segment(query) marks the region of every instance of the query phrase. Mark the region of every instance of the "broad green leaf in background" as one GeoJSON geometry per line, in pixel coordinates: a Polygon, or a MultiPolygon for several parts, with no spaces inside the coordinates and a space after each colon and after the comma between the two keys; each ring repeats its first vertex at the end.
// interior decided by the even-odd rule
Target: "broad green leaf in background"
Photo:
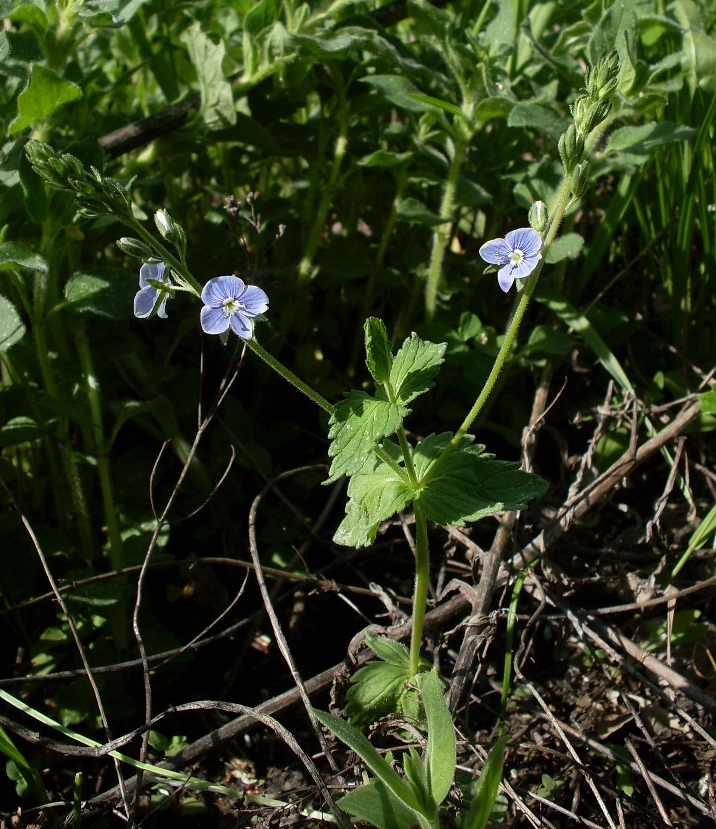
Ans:
{"type": "Polygon", "coordinates": [[[397,217],[403,221],[412,222],[429,227],[434,227],[443,224],[447,221],[431,211],[428,208],[423,202],[413,197],[402,199],[397,208],[397,217]]]}
{"type": "Polygon", "coordinates": [[[605,155],[619,154],[621,158],[631,163],[641,164],[650,156],[654,148],[658,146],[678,141],[688,140],[696,136],[697,131],[690,127],[678,124],[668,123],[658,124],[629,125],[616,130],[612,135],[605,149],[605,155]]]}
{"type": "Polygon", "coordinates": [[[112,267],[100,267],[84,272],[79,272],[72,275],[65,286],[65,299],[75,310],[93,313],[97,315],[119,320],[128,318],[132,312],[132,298],[135,291],[134,277],[123,269],[112,267]]]}
{"type": "Polygon", "coordinates": [[[360,79],[361,81],[372,85],[391,103],[403,109],[414,112],[420,112],[431,111],[435,109],[434,105],[420,100],[415,96],[420,94],[420,90],[405,77],[397,75],[370,75],[360,79]]]}
{"type": "Polygon", "coordinates": [[[532,103],[518,103],[509,113],[507,123],[509,127],[533,128],[557,140],[565,131],[569,125],[568,121],[551,108],[540,104],[532,103]]]}
{"type": "Polygon", "coordinates": [[[0,296],[0,352],[6,352],[21,339],[26,332],[26,327],[15,307],[7,298],[0,296]]]}
{"type": "Polygon", "coordinates": [[[545,259],[546,263],[550,264],[554,264],[567,258],[574,259],[580,254],[585,240],[577,233],[572,232],[564,234],[556,239],[548,249],[545,259]]]}
{"type": "Polygon", "coordinates": [[[225,48],[223,41],[216,44],[205,34],[199,22],[195,22],[182,37],[188,51],[190,59],[196,71],[199,85],[202,104],[201,113],[209,129],[218,129],[233,125],[236,121],[236,111],[231,86],[224,74],[223,67],[225,48]]]}
{"type": "Polygon", "coordinates": [[[18,115],[8,127],[8,133],[11,135],[48,118],[60,107],[81,97],[82,91],[78,85],[62,78],[54,71],[37,63],[32,66],[27,86],[18,97],[18,115]]]}
{"type": "Polygon", "coordinates": [[[345,394],[345,399],[336,404],[334,412],[330,419],[329,437],[332,442],[329,448],[329,454],[333,459],[326,484],[330,483],[343,475],[352,475],[364,465],[367,457],[381,438],[392,435],[400,425],[403,417],[409,412],[403,406],[374,398],[364,392],[352,391],[345,394]]]}
{"type": "Polygon", "coordinates": [[[5,242],[0,245],[0,270],[11,268],[15,266],[47,273],[48,269],[48,265],[42,256],[33,252],[22,244],[17,242],[5,242]]]}

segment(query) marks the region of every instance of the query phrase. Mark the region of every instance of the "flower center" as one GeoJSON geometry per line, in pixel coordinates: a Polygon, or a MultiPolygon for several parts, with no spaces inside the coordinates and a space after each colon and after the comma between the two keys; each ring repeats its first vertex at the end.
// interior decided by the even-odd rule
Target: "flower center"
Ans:
{"type": "Polygon", "coordinates": [[[235,299],[231,298],[227,298],[222,305],[223,312],[226,318],[228,318],[240,311],[244,309],[244,304],[235,299]]]}
{"type": "Polygon", "coordinates": [[[519,264],[523,260],[524,256],[523,252],[520,248],[515,248],[512,252],[510,256],[510,264],[514,266],[519,264]]]}

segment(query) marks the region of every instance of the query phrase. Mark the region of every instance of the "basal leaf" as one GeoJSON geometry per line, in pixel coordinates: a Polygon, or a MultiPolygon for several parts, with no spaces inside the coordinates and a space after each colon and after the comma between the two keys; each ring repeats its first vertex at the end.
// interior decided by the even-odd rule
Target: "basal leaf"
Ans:
{"type": "Polygon", "coordinates": [[[444,699],[443,690],[437,671],[433,668],[423,682],[422,695],[427,721],[428,738],[426,750],[425,761],[428,789],[435,803],[440,804],[447,794],[452,783],[456,761],[456,746],[455,731],[451,716],[444,699]]]}
{"type": "Polygon", "coordinates": [[[407,672],[410,664],[410,659],[409,652],[406,646],[389,638],[376,635],[369,630],[365,631],[365,643],[379,659],[387,663],[403,669],[407,672]]]}
{"type": "MultiPolygon", "coordinates": [[[[441,525],[458,526],[501,511],[522,509],[530,499],[542,495],[548,485],[538,476],[520,471],[519,464],[495,460],[483,454],[480,446],[464,446],[453,451],[432,478],[423,486],[414,500],[415,506],[430,520],[441,525]]],[[[445,435],[429,437],[415,448],[416,472],[426,466],[425,459],[433,460],[437,443],[445,439],[445,435]]]]}
{"type": "Polygon", "coordinates": [[[407,808],[391,794],[387,787],[379,780],[371,780],[369,783],[351,791],[337,802],[341,809],[356,818],[372,824],[380,829],[411,829],[416,823],[415,813],[407,808]]]}
{"type": "Polygon", "coordinates": [[[446,347],[446,343],[436,344],[422,340],[413,332],[404,342],[394,359],[390,375],[390,382],[393,387],[397,400],[405,406],[419,395],[427,391],[434,386],[432,379],[438,371],[443,361],[446,347]]]}
{"type": "Polygon", "coordinates": [[[434,227],[446,223],[447,220],[429,210],[423,202],[413,197],[402,199],[397,208],[397,217],[403,221],[417,223],[429,227],[434,227]]]}
{"type": "Polygon", "coordinates": [[[689,126],[671,123],[660,123],[658,124],[628,125],[615,130],[610,139],[605,150],[605,155],[619,154],[631,163],[642,163],[650,155],[654,148],[661,145],[690,139],[696,136],[697,131],[689,126]]]}
{"type": "Polygon", "coordinates": [[[32,67],[27,86],[20,94],[17,101],[18,114],[7,130],[10,135],[21,131],[35,123],[47,119],[60,107],[81,97],[82,91],[78,85],[64,79],[52,70],[36,62],[32,67]]]}
{"type": "Polygon", "coordinates": [[[372,661],[360,668],[351,678],[351,685],[346,694],[345,714],[357,729],[365,728],[379,718],[396,712],[405,684],[410,678],[408,667],[401,667],[381,661],[372,661]]]}
{"type": "Polygon", "coordinates": [[[469,811],[462,823],[463,829],[484,829],[494,806],[502,776],[505,748],[507,739],[504,735],[498,739],[489,754],[476,785],[472,787],[472,800],[469,811]]]}
{"type": "Polygon", "coordinates": [[[352,391],[345,394],[345,399],[337,404],[330,420],[329,437],[332,441],[329,454],[333,459],[326,485],[344,475],[352,475],[364,465],[368,456],[379,440],[392,434],[400,425],[408,410],[402,406],[374,398],[364,392],[352,391]]]}
{"type": "Polygon", "coordinates": [[[385,326],[379,318],[369,317],[364,324],[366,356],[366,364],[376,383],[380,386],[388,381],[393,360],[392,353],[385,326]]]}
{"type": "Polygon", "coordinates": [[[67,282],[65,288],[65,299],[78,311],[94,313],[100,316],[121,320],[131,316],[132,296],[135,291],[134,276],[120,268],[108,266],[94,268],[85,272],[74,273],[67,282]]]}
{"type": "Polygon", "coordinates": [[[361,757],[369,769],[385,784],[389,791],[409,809],[420,812],[420,804],[411,788],[376,750],[367,739],[348,723],[326,712],[319,711],[314,709],[314,714],[318,720],[361,757]]]}

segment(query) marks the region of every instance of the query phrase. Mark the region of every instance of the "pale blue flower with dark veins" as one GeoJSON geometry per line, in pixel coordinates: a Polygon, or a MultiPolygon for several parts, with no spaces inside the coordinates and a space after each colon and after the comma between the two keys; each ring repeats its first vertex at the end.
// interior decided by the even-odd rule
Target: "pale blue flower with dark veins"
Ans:
{"type": "Polygon", "coordinates": [[[166,303],[170,295],[168,290],[161,290],[148,283],[147,279],[151,279],[171,285],[170,280],[164,276],[166,265],[162,262],[151,262],[141,265],[139,280],[140,289],[135,296],[134,303],[134,313],[136,317],[141,318],[149,317],[157,302],[160,292],[163,297],[157,309],[157,315],[161,318],[167,318],[166,303]]]}
{"type": "Polygon", "coordinates": [[[498,282],[501,289],[505,292],[509,291],[515,279],[522,279],[527,277],[533,272],[541,258],[540,250],[542,245],[542,240],[540,234],[532,228],[522,228],[508,232],[504,239],[500,238],[489,241],[482,245],[479,251],[480,256],[489,263],[503,266],[498,272],[498,282]]]}
{"type": "Polygon", "coordinates": [[[201,298],[205,305],[201,312],[201,325],[206,334],[221,334],[230,327],[241,339],[250,340],[253,335],[253,318],[263,313],[268,309],[269,301],[265,291],[255,286],[248,286],[238,277],[230,275],[216,277],[208,281],[202,291],[201,298]]]}

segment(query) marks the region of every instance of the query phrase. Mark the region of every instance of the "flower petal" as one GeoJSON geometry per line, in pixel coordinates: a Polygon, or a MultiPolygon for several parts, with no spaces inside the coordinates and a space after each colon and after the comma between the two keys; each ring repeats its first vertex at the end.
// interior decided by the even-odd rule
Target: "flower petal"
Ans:
{"type": "Polygon", "coordinates": [[[170,297],[169,293],[163,292],[164,295],[162,300],[158,307],[157,314],[160,318],[165,319],[168,317],[166,310],[166,306],[167,302],[170,297]]]}
{"type": "Polygon", "coordinates": [[[253,327],[248,317],[241,312],[238,312],[230,316],[230,324],[233,331],[241,338],[245,340],[251,339],[253,335],[253,327]]]}
{"type": "Polygon", "coordinates": [[[151,278],[160,281],[165,281],[164,273],[166,266],[164,262],[159,262],[155,263],[145,263],[141,266],[140,271],[139,282],[140,288],[144,288],[148,286],[147,279],[151,278]]]}
{"type": "Polygon", "coordinates": [[[205,305],[215,308],[220,308],[227,299],[237,299],[244,290],[245,286],[242,280],[232,275],[215,277],[206,283],[202,291],[201,298],[205,305]]]}
{"type": "Polygon", "coordinates": [[[539,253],[542,245],[542,240],[540,234],[532,228],[521,228],[508,232],[506,235],[505,240],[511,250],[520,249],[526,258],[539,253]]]}
{"type": "Polygon", "coordinates": [[[537,265],[542,255],[538,253],[534,255],[524,258],[518,263],[512,266],[511,276],[514,278],[525,278],[530,275],[537,265]]]}
{"type": "Polygon", "coordinates": [[[221,308],[214,308],[206,306],[201,309],[200,319],[202,328],[206,334],[221,334],[229,328],[229,320],[226,316],[221,308]]]}
{"type": "Polygon", "coordinates": [[[249,317],[253,317],[263,313],[268,309],[269,303],[268,297],[263,290],[255,286],[247,286],[241,298],[241,302],[244,307],[244,313],[249,317]]]}
{"type": "Polygon", "coordinates": [[[135,295],[134,302],[134,315],[139,318],[146,318],[150,316],[156,302],[158,292],[153,286],[146,285],[135,295]]]}
{"type": "Polygon", "coordinates": [[[499,238],[484,243],[479,250],[479,255],[487,262],[493,264],[505,264],[509,259],[512,249],[505,239],[499,238]]]}
{"type": "Polygon", "coordinates": [[[513,268],[509,265],[502,268],[498,273],[498,283],[501,289],[505,292],[509,291],[514,281],[513,268]]]}

